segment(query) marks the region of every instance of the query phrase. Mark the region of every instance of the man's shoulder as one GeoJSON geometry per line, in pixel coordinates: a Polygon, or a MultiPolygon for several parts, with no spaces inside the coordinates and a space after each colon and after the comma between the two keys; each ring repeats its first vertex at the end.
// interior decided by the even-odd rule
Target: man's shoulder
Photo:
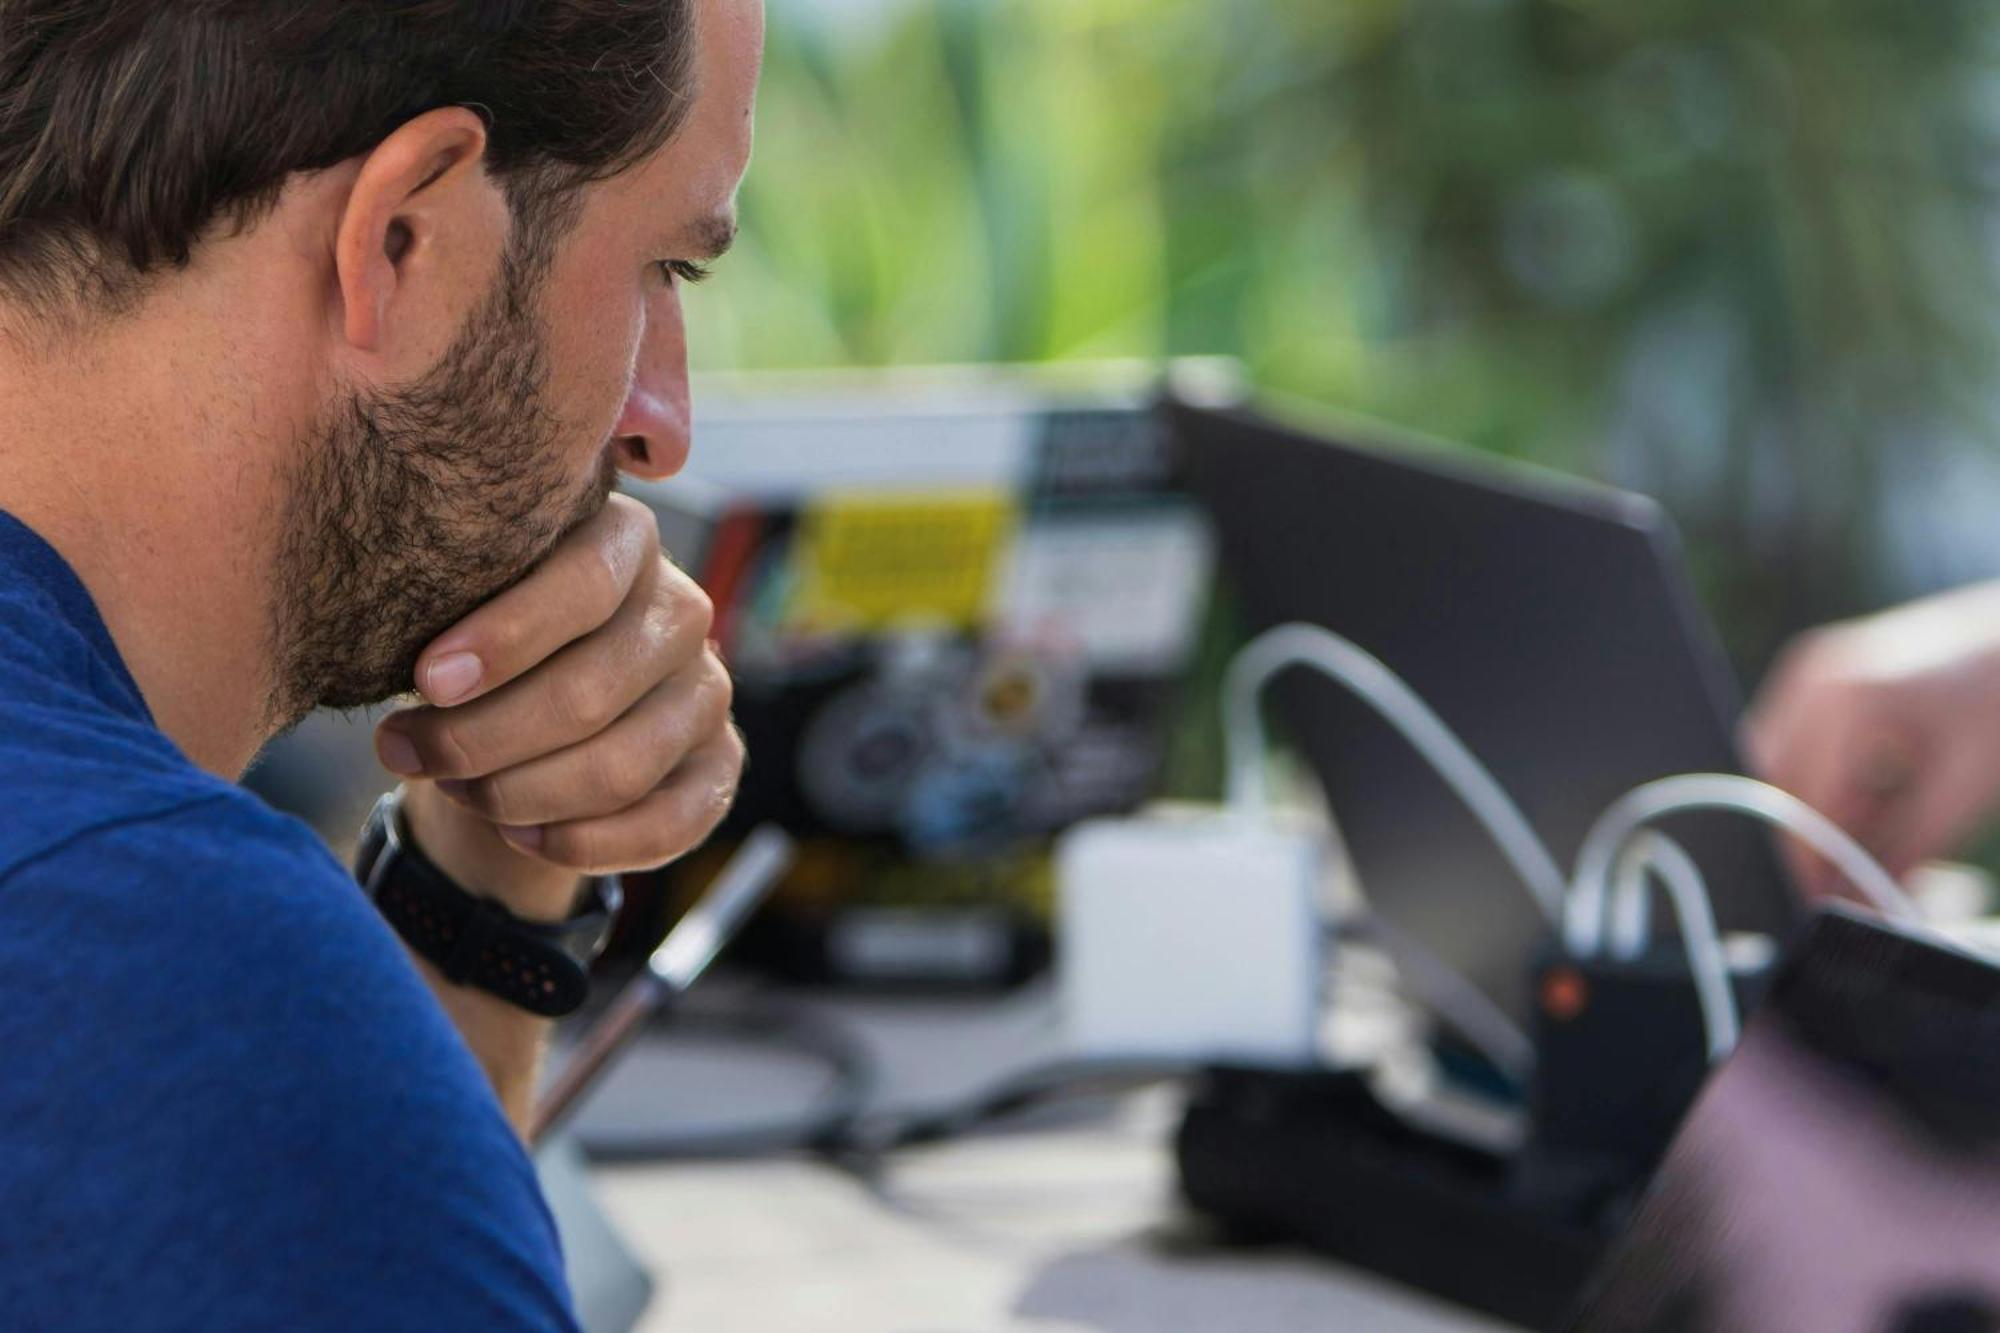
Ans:
{"type": "MultiPolygon", "coordinates": [[[[333,881],[350,890],[356,888],[325,843],[306,823],[275,809],[246,788],[213,776],[177,756],[167,762],[117,764],[119,790],[83,807],[85,818],[68,820],[63,846],[46,849],[44,856],[61,855],[70,874],[84,861],[103,861],[114,873],[190,880],[184,888],[198,892],[212,886],[201,879],[227,869],[239,887],[253,890],[277,887],[273,877],[282,874],[324,886],[333,881]]],[[[68,758],[54,758],[48,773],[67,781],[85,768],[68,758]]],[[[47,784],[0,778],[0,789],[18,795],[47,784]]],[[[13,873],[30,868],[23,857],[13,873]]]]}
{"type": "Polygon", "coordinates": [[[390,1057],[419,1038],[456,1048],[468,1073],[473,1063],[399,942],[353,878],[313,830],[234,785],[208,779],[158,786],[149,801],[116,807],[94,822],[75,824],[61,841],[0,875],[0,958],[8,951],[4,937],[27,926],[64,942],[56,967],[89,971],[96,959],[121,976],[157,968],[176,971],[183,1007],[212,1004],[208,1017],[254,1035],[266,1029],[240,1021],[252,1005],[275,1002],[290,1040],[305,1031],[331,1046],[322,1062],[353,1046],[372,1047],[356,1058],[390,1057]]]}
{"type": "Polygon", "coordinates": [[[22,565],[20,545],[7,540],[9,520],[0,512],[0,687],[0,698],[39,704],[66,702],[80,695],[143,712],[143,708],[87,593],[51,549],[43,548],[42,558],[22,565]],[[67,596],[51,579],[69,584],[74,591],[67,596]]]}
{"type": "Polygon", "coordinates": [[[0,885],[19,867],[99,828],[156,817],[174,809],[216,800],[234,788],[197,769],[149,719],[119,711],[77,677],[41,671],[20,652],[8,651],[6,626],[0,623],[0,885]]]}
{"type": "Polygon", "coordinates": [[[175,1054],[189,1062],[210,1058],[205,1032],[223,1033],[242,1054],[268,1060],[289,1047],[300,1050],[300,1059],[228,1074],[249,1089],[349,1072],[371,1085],[404,1076],[399,1066],[425,1061],[428,1087],[492,1102],[476,1066],[394,935],[357,884],[311,829],[233,785],[207,779],[157,787],[147,801],[119,805],[98,821],[75,823],[59,841],[0,875],[0,993],[32,977],[72,1007],[118,1023],[186,1038],[175,1054]]]}
{"type": "Polygon", "coordinates": [[[26,1205],[0,1217],[0,1254],[34,1255],[33,1269],[0,1259],[0,1298],[25,1299],[53,1276],[74,1281],[65,1298],[202,1311],[225,1324],[309,1327],[435,1327],[439,1302],[471,1300],[466,1327],[566,1328],[558,1254],[531,1167],[475,1061],[362,892],[307,828],[218,783],[183,803],[84,830],[0,880],[0,1045],[11,1065],[0,1083],[0,1196],[26,1205]],[[90,1237],[72,1260],[40,1237],[90,1237]],[[324,1311],[329,1321],[296,1321],[300,1309],[324,1311]]]}

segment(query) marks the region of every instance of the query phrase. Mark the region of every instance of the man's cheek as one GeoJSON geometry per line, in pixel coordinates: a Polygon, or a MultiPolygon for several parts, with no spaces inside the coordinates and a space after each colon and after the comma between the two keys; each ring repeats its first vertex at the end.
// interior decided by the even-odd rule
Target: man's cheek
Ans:
{"type": "Polygon", "coordinates": [[[564,305],[550,341],[556,359],[553,378],[564,407],[565,421],[573,425],[576,434],[587,438],[592,455],[614,437],[636,366],[644,324],[643,304],[639,300],[599,299],[564,305]]]}
{"type": "Polygon", "coordinates": [[[568,426],[564,433],[581,467],[597,468],[598,455],[614,444],[627,386],[619,369],[623,365],[611,349],[589,353],[572,364],[577,368],[560,390],[563,416],[568,426]]]}

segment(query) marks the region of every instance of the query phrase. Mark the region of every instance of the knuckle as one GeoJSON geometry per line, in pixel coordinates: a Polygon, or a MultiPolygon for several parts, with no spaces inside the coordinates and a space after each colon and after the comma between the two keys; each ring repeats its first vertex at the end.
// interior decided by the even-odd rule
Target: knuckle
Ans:
{"type": "Polygon", "coordinates": [[[434,716],[429,726],[427,751],[438,776],[469,779],[481,776],[478,745],[469,734],[471,729],[463,718],[447,714],[434,716]]]}
{"type": "Polygon", "coordinates": [[[490,617],[480,631],[483,642],[481,656],[498,663],[511,663],[519,660],[526,651],[530,636],[529,627],[524,618],[516,614],[495,614],[490,617]]]}
{"type": "Polygon", "coordinates": [[[749,766],[751,758],[747,740],[740,726],[735,723],[733,715],[728,725],[727,754],[732,763],[734,772],[734,781],[739,785],[749,766]]]}
{"type": "Polygon", "coordinates": [[[580,562],[578,578],[581,585],[579,592],[580,604],[605,612],[617,606],[623,599],[625,585],[624,568],[625,558],[618,543],[592,546],[590,558],[580,562]]]}
{"type": "Polygon", "coordinates": [[[734,705],[735,685],[734,678],[725,664],[711,652],[706,658],[706,673],[711,683],[711,687],[726,708],[734,705]]]}
{"type": "Polygon", "coordinates": [[[606,508],[616,530],[642,549],[650,552],[659,550],[660,539],[657,516],[647,503],[622,493],[614,492],[606,508]]]}
{"type": "Polygon", "coordinates": [[[697,811],[698,832],[695,842],[705,839],[726,817],[733,806],[736,795],[736,776],[733,771],[704,786],[697,811]]]}
{"type": "Polygon", "coordinates": [[[652,788],[651,766],[624,747],[599,746],[592,753],[588,771],[589,788],[601,803],[611,808],[622,809],[636,802],[652,788]]]}
{"type": "Polygon", "coordinates": [[[696,631],[704,639],[714,624],[715,609],[712,597],[699,583],[665,557],[660,557],[661,575],[656,595],[671,611],[674,624],[683,632],[696,631]]]}
{"type": "Polygon", "coordinates": [[[715,606],[711,595],[699,585],[690,581],[688,599],[689,614],[693,625],[697,627],[705,639],[712,630],[715,622],[715,606]]]}
{"type": "Polygon", "coordinates": [[[663,548],[657,515],[645,503],[635,500],[630,500],[633,521],[638,530],[641,549],[647,558],[658,557],[663,548]]]}
{"type": "Polygon", "coordinates": [[[509,785],[498,778],[490,777],[468,782],[466,789],[466,802],[494,823],[509,824],[520,822],[513,817],[518,804],[509,785]]]}
{"type": "Polygon", "coordinates": [[[679,633],[676,614],[671,608],[655,603],[640,619],[636,632],[635,658],[643,659],[649,668],[657,673],[669,672],[678,657],[679,633]]]}
{"type": "Polygon", "coordinates": [[[657,559],[660,547],[657,519],[645,504],[623,496],[614,496],[615,505],[607,507],[607,524],[601,540],[592,545],[604,574],[604,590],[612,596],[614,605],[623,601],[625,592],[651,561],[657,559]]]}
{"type": "Polygon", "coordinates": [[[677,796],[672,819],[663,821],[662,844],[653,852],[654,864],[662,864],[687,854],[707,841],[726,818],[734,804],[739,770],[733,763],[710,771],[702,782],[677,796]]]}
{"type": "Polygon", "coordinates": [[[622,492],[614,491],[607,499],[606,510],[619,523],[629,525],[642,525],[657,528],[650,509],[644,502],[622,492]]]}
{"type": "Polygon", "coordinates": [[[611,683],[601,668],[587,668],[580,665],[576,669],[559,675],[550,684],[550,709],[555,723],[573,735],[596,735],[615,718],[611,683]]]}
{"type": "Polygon", "coordinates": [[[735,803],[743,771],[744,753],[740,740],[734,740],[732,731],[732,740],[725,743],[710,780],[703,783],[694,794],[692,816],[697,832],[691,843],[705,839],[728,814],[735,803]]]}
{"type": "Polygon", "coordinates": [[[695,694],[700,720],[700,733],[705,737],[729,725],[734,698],[734,685],[728,674],[717,665],[706,668],[696,685],[695,694]]]}

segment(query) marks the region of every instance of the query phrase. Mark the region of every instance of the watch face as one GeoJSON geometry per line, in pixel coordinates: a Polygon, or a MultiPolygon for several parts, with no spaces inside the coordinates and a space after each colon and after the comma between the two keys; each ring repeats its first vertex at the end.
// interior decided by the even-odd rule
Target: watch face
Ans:
{"type": "Polygon", "coordinates": [[[622,880],[616,874],[594,878],[574,921],[580,926],[588,922],[588,931],[578,939],[577,958],[585,965],[592,964],[602,952],[611,934],[624,899],[622,880]]]}
{"type": "Polygon", "coordinates": [[[389,793],[378,800],[364,824],[356,843],[352,865],[352,869],[356,879],[372,899],[376,890],[375,871],[389,843],[396,802],[394,795],[389,793]]]}

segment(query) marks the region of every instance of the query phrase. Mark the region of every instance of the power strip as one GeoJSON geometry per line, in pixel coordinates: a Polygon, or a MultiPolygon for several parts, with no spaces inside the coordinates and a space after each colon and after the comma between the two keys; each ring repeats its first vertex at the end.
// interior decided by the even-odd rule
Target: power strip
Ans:
{"type": "Polygon", "coordinates": [[[1610,1230],[1599,1218],[1523,1201],[1513,1191],[1514,1160],[1417,1129],[1377,1101],[1362,1074],[1331,1072],[1306,1073],[1218,1067],[1199,1078],[1175,1143],[1181,1189],[1189,1203],[1240,1243],[1301,1243],[1351,1264],[1528,1329],[1559,1329],[1607,1246],[1610,1230]]]}

